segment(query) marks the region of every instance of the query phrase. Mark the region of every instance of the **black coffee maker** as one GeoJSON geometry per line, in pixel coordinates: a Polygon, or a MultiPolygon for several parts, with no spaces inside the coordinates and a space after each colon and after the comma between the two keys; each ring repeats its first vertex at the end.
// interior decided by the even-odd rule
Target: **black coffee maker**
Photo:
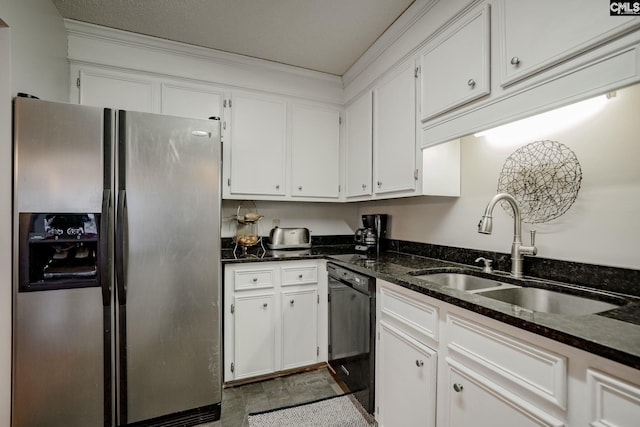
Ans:
{"type": "Polygon", "coordinates": [[[362,215],[362,221],[363,227],[356,230],[354,238],[355,244],[355,249],[356,253],[371,256],[378,256],[380,252],[380,248],[381,240],[386,237],[388,214],[370,214],[368,215],[362,215]]]}

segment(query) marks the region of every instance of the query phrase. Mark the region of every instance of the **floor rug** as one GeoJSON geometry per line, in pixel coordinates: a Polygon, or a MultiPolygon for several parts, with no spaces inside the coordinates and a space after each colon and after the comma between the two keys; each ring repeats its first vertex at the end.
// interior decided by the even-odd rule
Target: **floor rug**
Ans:
{"type": "Polygon", "coordinates": [[[377,425],[371,415],[367,414],[354,397],[349,394],[329,398],[309,403],[262,412],[249,414],[248,419],[249,427],[281,427],[285,426],[308,427],[369,427],[377,425]]]}

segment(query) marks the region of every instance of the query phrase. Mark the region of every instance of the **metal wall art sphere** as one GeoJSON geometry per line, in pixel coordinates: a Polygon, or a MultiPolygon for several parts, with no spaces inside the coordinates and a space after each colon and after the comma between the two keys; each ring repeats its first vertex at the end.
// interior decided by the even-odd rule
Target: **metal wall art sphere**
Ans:
{"type": "MultiPolygon", "coordinates": [[[[507,192],[514,196],[520,207],[523,221],[531,224],[547,222],[564,214],[572,205],[576,199],[581,185],[582,173],[580,165],[574,152],[564,145],[556,141],[544,140],[530,143],[518,149],[507,158],[503,166],[498,183],[498,193],[507,192]]],[[[511,206],[503,201],[500,205],[513,217],[511,206]]]]}

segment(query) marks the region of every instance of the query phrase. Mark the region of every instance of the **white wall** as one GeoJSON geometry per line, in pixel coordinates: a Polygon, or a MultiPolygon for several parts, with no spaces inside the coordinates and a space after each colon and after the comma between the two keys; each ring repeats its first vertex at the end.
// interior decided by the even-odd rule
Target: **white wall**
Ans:
{"type": "Polygon", "coordinates": [[[0,242],[0,425],[8,426],[10,422],[11,372],[11,303],[12,299],[11,288],[11,183],[11,82],[10,31],[0,18],[0,236],[4,236],[0,242]]]}
{"type": "MultiPolygon", "coordinates": [[[[528,244],[530,228],[537,229],[538,256],[548,258],[637,269],[640,265],[638,246],[640,239],[640,222],[637,217],[640,206],[640,145],[637,139],[637,122],[640,109],[640,85],[617,91],[617,96],[609,100],[604,110],[594,117],[569,130],[546,135],[542,138],[559,141],[574,151],[581,165],[583,176],[582,185],[576,202],[563,216],[547,223],[532,225],[523,223],[523,241],[528,244]]],[[[463,139],[461,145],[461,198],[424,197],[365,203],[360,204],[359,213],[387,213],[391,215],[389,237],[396,239],[509,253],[513,234],[513,220],[498,205],[494,212],[494,230],[492,235],[477,234],[477,224],[489,200],[496,192],[498,179],[505,159],[523,144],[497,147],[485,139],[471,136],[463,139]]]]}
{"type": "Polygon", "coordinates": [[[0,0],[0,234],[1,238],[0,243],[0,426],[10,426],[11,382],[11,235],[12,154],[11,131],[11,98],[18,92],[26,92],[47,99],[61,101],[68,101],[68,64],[66,58],[67,43],[63,21],[57,10],[49,0],[0,0]]]}
{"type": "Polygon", "coordinates": [[[12,93],[23,92],[31,94],[47,100],[67,102],[69,98],[69,66],[67,60],[67,37],[63,19],[53,4],[48,0],[0,0],[0,16],[11,29],[12,93]]]}
{"type": "MultiPolygon", "coordinates": [[[[268,236],[270,229],[274,227],[274,220],[279,220],[279,227],[304,227],[309,228],[312,236],[335,235],[344,235],[353,234],[356,228],[362,226],[358,223],[357,204],[331,203],[282,202],[256,201],[256,206],[259,213],[264,216],[259,225],[261,235],[268,236]]],[[[222,204],[222,237],[231,237],[235,234],[236,228],[235,218],[241,201],[231,200],[224,200],[222,204]]],[[[241,208],[241,214],[247,213],[247,208],[252,208],[252,204],[244,202],[241,208]]]]}

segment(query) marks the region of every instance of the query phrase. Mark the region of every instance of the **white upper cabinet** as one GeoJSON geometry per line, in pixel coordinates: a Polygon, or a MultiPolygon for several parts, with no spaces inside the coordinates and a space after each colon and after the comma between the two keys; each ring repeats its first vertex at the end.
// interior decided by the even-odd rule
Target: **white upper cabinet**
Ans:
{"type": "Polygon", "coordinates": [[[202,86],[193,86],[181,84],[167,83],[161,84],[161,108],[163,114],[193,118],[208,119],[211,117],[219,117],[222,121],[224,95],[223,91],[214,87],[202,86]]]}
{"type": "Polygon", "coordinates": [[[420,55],[420,79],[421,113],[419,118],[423,121],[490,93],[490,13],[488,5],[483,5],[464,15],[428,46],[420,55]]]}
{"type": "Polygon", "coordinates": [[[340,116],[338,110],[311,105],[299,104],[291,104],[291,169],[292,173],[291,184],[291,196],[297,197],[332,198],[337,199],[339,195],[339,172],[340,116]]]}
{"type": "Polygon", "coordinates": [[[261,195],[282,196],[286,195],[286,152],[287,114],[286,101],[275,97],[266,97],[250,94],[241,94],[235,93],[231,101],[231,141],[225,149],[229,151],[230,157],[228,164],[229,174],[226,184],[228,190],[231,194],[244,195],[261,195]]]}
{"type": "Polygon", "coordinates": [[[346,167],[345,180],[345,194],[347,198],[371,195],[372,167],[372,93],[368,91],[345,109],[345,163],[346,167]]]}
{"type": "Polygon", "coordinates": [[[615,37],[625,31],[640,26],[640,17],[609,16],[609,2],[604,1],[566,0],[540,0],[536,1],[518,0],[497,0],[495,3],[498,10],[498,18],[501,64],[501,85],[507,86],[544,69],[583,52],[592,47],[615,37]]]}
{"type": "Polygon", "coordinates": [[[141,74],[126,73],[96,68],[80,68],[72,67],[72,74],[77,76],[76,86],[78,90],[78,104],[142,112],[158,112],[155,103],[155,89],[157,82],[141,74]]]}
{"type": "Polygon", "coordinates": [[[416,97],[414,60],[407,61],[387,75],[373,90],[373,130],[374,190],[375,194],[407,192],[415,192],[417,175],[416,164],[416,97]]]}

